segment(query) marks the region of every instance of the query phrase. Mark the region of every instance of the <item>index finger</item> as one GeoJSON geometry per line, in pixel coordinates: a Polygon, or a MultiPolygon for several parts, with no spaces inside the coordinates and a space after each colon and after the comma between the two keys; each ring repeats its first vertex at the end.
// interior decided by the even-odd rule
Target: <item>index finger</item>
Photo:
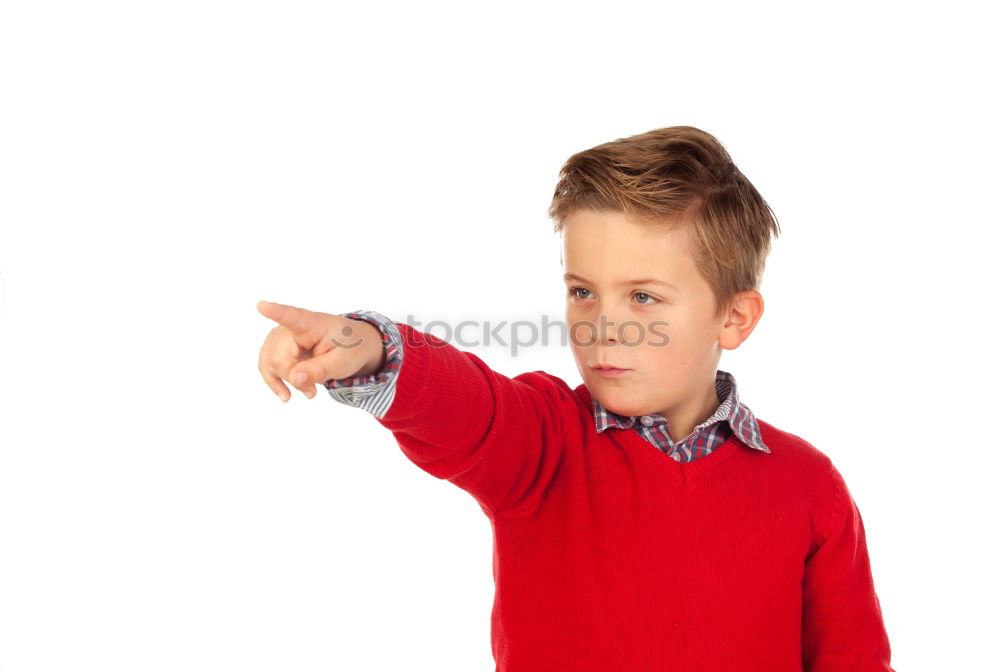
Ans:
{"type": "Polygon", "coordinates": [[[259,301],[257,305],[258,311],[266,317],[284,326],[294,333],[301,334],[307,332],[312,326],[309,322],[308,317],[311,311],[293,306],[266,301],[259,301]]]}

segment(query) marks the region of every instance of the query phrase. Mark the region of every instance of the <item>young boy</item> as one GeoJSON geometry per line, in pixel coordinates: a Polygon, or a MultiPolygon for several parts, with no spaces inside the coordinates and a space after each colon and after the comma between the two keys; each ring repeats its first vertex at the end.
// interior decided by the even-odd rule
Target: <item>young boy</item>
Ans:
{"type": "Polygon", "coordinates": [[[693,127],[672,127],[618,140],[573,155],[563,167],[549,213],[562,237],[571,348],[584,382],[575,388],[540,370],[508,378],[490,369],[479,357],[371,310],[330,315],[262,301],[259,312],[278,323],[261,348],[260,369],[265,381],[286,402],[290,394],[282,378],[312,399],[320,382],[335,400],[365,409],[393,433],[405,455],[422,469],[471,493],[490,520],[494,534],[492,645],[498,671],[890,672],[890,648],[873,582],[861,515],[840,473],[825,454],[805,440],[755,417],[739,397],[734,376],[717,368],[723,349],[735,349],[750,336],[764,310],[759,286],[772,237],[780,232],[771,210],[714,137],[693,127]]]}

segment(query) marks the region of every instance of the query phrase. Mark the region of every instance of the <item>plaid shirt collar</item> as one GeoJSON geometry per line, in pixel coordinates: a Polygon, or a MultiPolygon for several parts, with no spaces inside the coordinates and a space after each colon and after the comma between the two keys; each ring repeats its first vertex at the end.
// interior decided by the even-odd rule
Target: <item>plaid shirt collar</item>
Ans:
{"type": "MultiPolygon", "coordinates": [[[[694,428],[689,441],[695,440],[704,432],[709,432],[712,426],[719,422],[726,421],[737,437],[747,446],[768,453],[772,451],[763,443],[757,421],[748,407],[739,401],[735,377],[729,372],[717,370],[715,383],[717,395],[721,402],[715,413],[705,421],[694,428]]],[[[624,416],[613,412],[603,406],[597,399],[592,397],[592,402],[597,432],[600,433],[609,428],[629,429],[634,427],[643,418],[652,419],[653,423],[667,422],[665,417],[655,413],[648,416],[624,416]]],[[[637,429],[646,430],[645,424],[639,424],[637,429]]]]}

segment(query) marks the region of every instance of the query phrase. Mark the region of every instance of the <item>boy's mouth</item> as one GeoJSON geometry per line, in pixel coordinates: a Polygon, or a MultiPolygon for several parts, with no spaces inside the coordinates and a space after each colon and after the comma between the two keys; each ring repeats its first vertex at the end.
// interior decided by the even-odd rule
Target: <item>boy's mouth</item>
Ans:
{"type": "Polygon", "coordinates": [[[602,376],[614,376],[621,375],[632,370],[628,369],[620,368],[609,365],[600,364],[591,366],[591,369],[596,373],[602,376]]]}

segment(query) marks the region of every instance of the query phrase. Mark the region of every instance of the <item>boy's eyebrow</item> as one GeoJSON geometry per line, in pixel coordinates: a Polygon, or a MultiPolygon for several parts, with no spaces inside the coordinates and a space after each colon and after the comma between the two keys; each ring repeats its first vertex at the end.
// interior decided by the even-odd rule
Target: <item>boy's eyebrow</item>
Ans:
{"type": "MultiPolygon", "coordinates": [[[[677,290],[676,286],[665,281],[652,278],[641,278],[622,281],[617,284],[620,286],[625,286],[647,284],[656,284],[677,290]]],[[[590,281],[571,273],[566,273],[564,276],[564,282],[576,281],[591,284],[590,281]]]]}

